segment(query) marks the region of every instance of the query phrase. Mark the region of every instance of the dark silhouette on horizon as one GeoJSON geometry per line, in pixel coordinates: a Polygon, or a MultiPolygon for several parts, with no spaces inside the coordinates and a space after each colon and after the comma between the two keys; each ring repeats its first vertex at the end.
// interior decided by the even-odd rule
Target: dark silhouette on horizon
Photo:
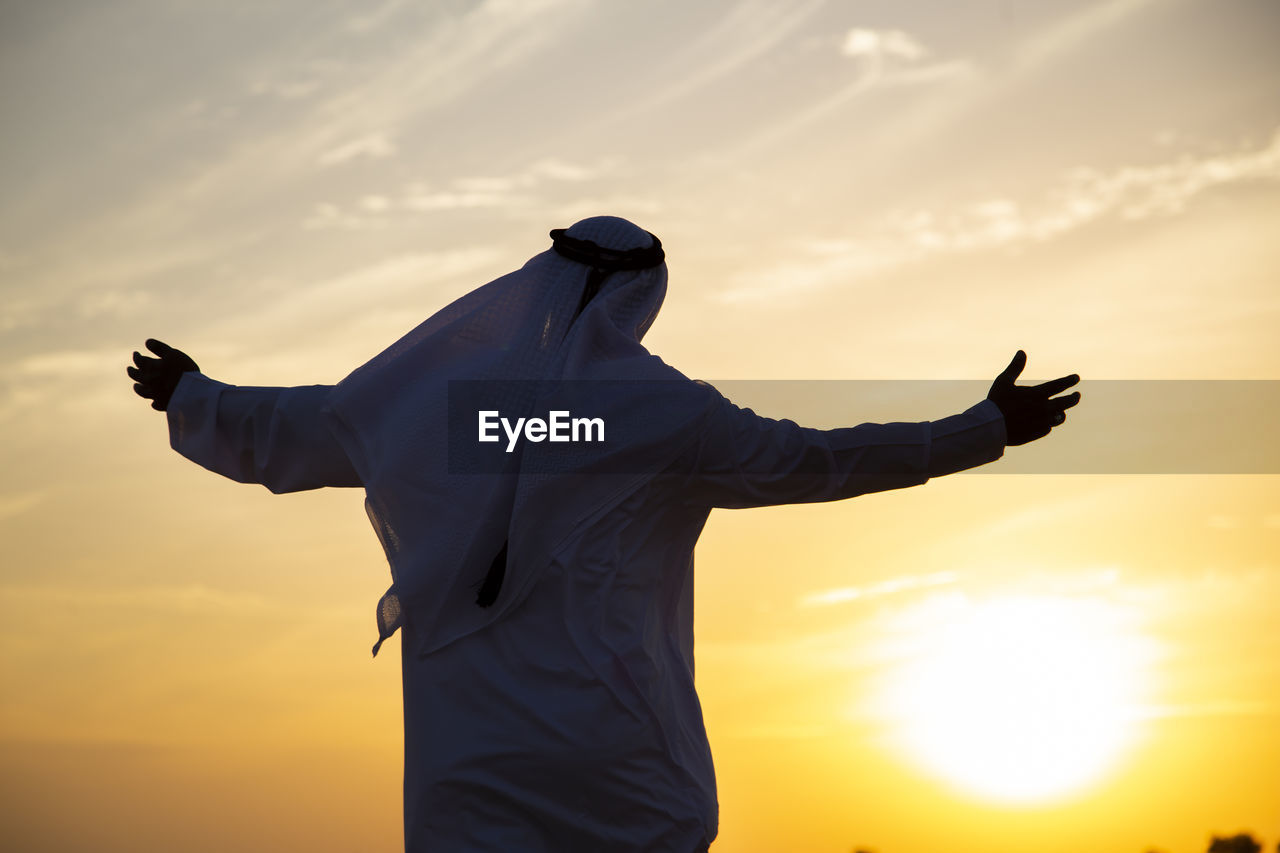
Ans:
{"type": "Polygon", "coordinates": [[[693,680],[693,549],[711,510],[829,501],[908,486],[998,460],[1006,448],[1045,438],[1080,400],[1076,374],[1031,386],[1017,385],[1027,354],[1019,349],[982,399],[964,412],[934,421],[874,424],[819,430],[760,416],[667,365],[641,344],[666,295],[667,270],[660,240],[624,219],[597,216],[551,232],[552,245],[518,269],[452,302],[337,384],[283,388],[227,385],[205,376],[190,355],[152,338],[127,370],[136,393],[167,414],[172,448],[215,473],[279,493],[326,487],[364,488],[369,516],[387,555],[393,582],[376,606],[378,643],[401,631],[405,734],[404,802],[406,850],[706,851],[717,833],[718,809],[711,753],[693,680]],[[485,405],[465,410],[464,424],[482,424],[488,411],[525,426],[524,441],[505,448],[481,430],[465,441],[452,418],[456,380],[484,381],[485,405]],[[571,441],[546,434],[555,413],[570,411],[600,421],[603,442],[571,441]],[[494,474],[460,473],[459,460],[490,451],[502,467],[494,474]]]}
{"type": "MultiPolygon", "coordinates": [[[[1213,836],[1208,849],[1208,853],[1261,853],[1262,845],[1249,833],[1240,833],[1233,836],[1213,836]]],[[[1280,853],[1280,844],[1277,844],[1277,853],[1280,853]]]]}
{"type": "MultiPolygon", "coordinates": [[[[1240,833],[1234,836],[1212,836],[1207,853],[1262,853],[1262,844],[1250,833],[1240,833]]],[[[852,853],[876,853],[869,848],[859,846],[854,848],[852,853]]],[[[1166,853],[1168,852],[1158,848],[1149,848],[1143,853],[1166,853]]],[[[1276,844],[1276,853],[1280,853],[1280,843],[1276,844]]]]}

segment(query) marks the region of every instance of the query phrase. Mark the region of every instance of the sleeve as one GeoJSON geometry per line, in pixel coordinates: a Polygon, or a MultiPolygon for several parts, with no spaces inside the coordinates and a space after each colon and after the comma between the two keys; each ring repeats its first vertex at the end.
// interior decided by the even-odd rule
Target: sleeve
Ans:
{"type": "Polygon", "coordinates": [[[231,386],[191,371],[182,376],[167,409],[171,448],[207,469],[241,483],[260,483],[275,494],[326,487],[355,487],[363,484],[331,430],[323,410],[332,386],[270,387],[231,386]]]}
{"type": "Polygon", "coordinates": [[[711,507],[738,508],[838,500],[868,493],[924,484],[928,479],[985,464],[1002,457],[1006,438],[1003,416],[994,403],[985,400],[962,413],[936,421],[871,424],[828,430],[799,427],[794,421],[765,418],[722,398],[706,414],[703,430],[682,481],[685,501],[711,507]]]}

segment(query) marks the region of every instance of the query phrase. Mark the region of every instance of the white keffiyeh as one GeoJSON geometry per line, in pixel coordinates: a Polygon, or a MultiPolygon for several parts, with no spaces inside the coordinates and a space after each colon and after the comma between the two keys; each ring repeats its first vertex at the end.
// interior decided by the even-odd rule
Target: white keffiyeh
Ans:
{"type": "Polygon", "coordinates": [[[452,302],[337,385],[328,401],[336,432],[367,490],[366,508],[389,559],[394,583],[378,604],[379,645],[408,619],[414,619],[424,655],[502,618],[523,599],[559,543],[589,519],[603,513],[669,462],[694,438],[693,427],[712,399],[710,388],[688,380],[640,345],[663,303],[668,273],[655,237],[631,223],[615,217],[593,217],[562,232],[575,244],[592,243],[608,255],[656,247],[658,263],[647,268],[593,273],[593,266],[548,249],[520,268],[452,302]],[[449,423],[450,381],[496,380],[486,398],[502,415],[563,410],[602,419],[607,431],[605,444],[526,444],[509,475],[465,471],[474,437],[449,423]],[[477,607],[477,592],[504,546],[507,565],[493,606],[477,607]],[[591,298],[578,314],[585,293],[591,298]]]}

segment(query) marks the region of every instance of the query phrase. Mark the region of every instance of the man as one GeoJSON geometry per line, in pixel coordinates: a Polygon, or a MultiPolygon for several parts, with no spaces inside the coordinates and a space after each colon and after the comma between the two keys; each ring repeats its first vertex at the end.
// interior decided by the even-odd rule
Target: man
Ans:
{"type": "Polygon", "coordinates": [[[369,514],[388,556],[394,582],[378,605],[379,641],[401,628],[405,732],[405,839],[409,851],[706,851],[718,827],[714,772],[693,678],[693,548],[711,509],[832,500],[908,485],[998,459],[1006,446],[1043,437],[1080,395],[1054,396],[1079,381],[1074,375],[1028,388],[1013,384],[1026,361],[1020,350],[983,401],[959,415],[932,422],[876,424],[822,431],[757,416],[667,366],[640,344],[664,300],[667,276],[661,244],[653,235],[622,219],[595,216],[553,233],[553,248],[446,307],[336,386],[261,388],[227,386],[203,376],[188,356],[154,340],[146,343],[158,359],[134,354],[135,391],[168,415],[172,447],[212,471],[280,493],[327,486],[364,486],[369,514]],[[601,424],[601,440],[554,440],[556,412],[601,424]],[[506,424],[496,443],[484,425],[506,424]]]}

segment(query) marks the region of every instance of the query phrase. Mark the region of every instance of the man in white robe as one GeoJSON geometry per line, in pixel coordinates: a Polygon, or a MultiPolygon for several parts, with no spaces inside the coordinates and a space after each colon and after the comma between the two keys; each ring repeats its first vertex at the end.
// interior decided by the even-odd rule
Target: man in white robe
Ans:
{"type": "Polygon", "coordinates": [[[596,216],[553,234],[553,249],[448,306],[338,385],[279,388],[230,386],[203,376],[190,357],[155,340],[146,343],[158,359],[134,354],[135,390],[167,413],[173,449],[211,471],[279,493],[323,487],[364,487],[371,519],[388,555],[394,582],[377,606],[379,642],[401,629],[405,733],[404,806],[407,851],[619,851],[689,853],[705,850],[717,834],[717,803],[711,754],[694,685],[692,552],[711,509],[826,501],[911,485],[998,459],[1007,445],[1035,440],[1060,423],[1080,395],[1054,396],[1079,380],[1074,375],[1030,388],[1013,384],[1026,359],[1021,350],[982,401],[961,414],[930,422],[874,424],[822,431],[759,416],[669,368],[640,345],[665,295],[666,267],[658,238],[622,219],[596,216]],[[569,400],[601,418],[612,442],[601,447],[526,441],[501,473],[466,470],[475,450],[450,422],[452,380],[474,380],[499,409],[523,416],[569,400]]]}

